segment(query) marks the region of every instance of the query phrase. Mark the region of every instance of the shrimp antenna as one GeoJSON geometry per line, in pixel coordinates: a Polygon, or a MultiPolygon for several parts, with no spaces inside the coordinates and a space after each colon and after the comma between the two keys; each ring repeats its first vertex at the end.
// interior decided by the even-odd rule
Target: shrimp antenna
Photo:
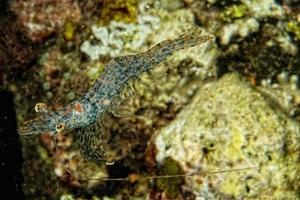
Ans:
{"type": "Polygon", "coordinates": [[[136,174],[132,174],[127,177],[123,178],[100,178],[96,179],[94,178],[84,179],[80,179],[83,180],[94,180],[113,181],[128,181],[133,182],[136,180],[148,180],[155,179],[174,178],[186,177],[195,176],[204,176],[209,174],[213,174],[226,173],[235,172],[253,169],[257,169],[260,168],[256,166],[254,167],[248,167],[242,168],[232,169],[217,171],[199,172],[193,172],[180,174],[170,175],[166,175],[148,176],[140,176],[136,174]]]}

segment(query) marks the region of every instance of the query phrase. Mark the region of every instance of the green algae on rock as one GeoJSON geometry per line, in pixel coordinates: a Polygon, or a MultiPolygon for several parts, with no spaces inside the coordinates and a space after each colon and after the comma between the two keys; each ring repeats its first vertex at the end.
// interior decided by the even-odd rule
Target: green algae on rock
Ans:
{"type": "Polygon", "coordinates": [[[204,171],[215,171],[246,168],[251,167],[259,167],[255,169],[250,169],[237,172],[211,174],[201,177],[202,181],[197,181],[197,177],[187,178],[187,184],[195,195],[203,198],[222,199],[227,198],[240,199],[244,198],[255,199],[265,199],[272,196],[276,199],[297,199],[300,186],[299,182],[300,178],[299,151],[300,128],[299,124],[291,119],[271,101],[245,81],[238,74],[227,74],[217,82],[211,83],[202,88],[194,97],[190,105],[180,113],[174,121],[157,133],[154,140],[157,150],[156,161],[163,162],[165,158],[170,157],[178,162],[185,172],[193,172],[200,169],[204,171]]]}
{"type": "MultiPolygon", "coordinates": [[[[176,199],[179,195],[181,191],[181,186],[184,182],[183,177],[172,177],[168,178],[164,178],[156,179],[156,186],[161,190],[165,191],[167,196],[173,199],[176,199]]],[[[158,175],[174,175],[183,174],[183,173],[180,168],[180,167],[177,162],[176,162],[170,158],[166,158],[163,163],[161,167],[160,165],[158,172],[158,175]]]]}
{"type": "Polygon", "coordinates": [[[300,40],[300,22],[291,21],[287,23],[286,30],[294,35],[294,39],[298,41],[300,40]]]}
{"type": "Polygon", "coordinates": [[[103,3],[103,7],[101,11],[101,15],[100,19],[101,19],[100,23],[105,24],[106,24],[112,20],[125,22],[126,23],[131,23],[136,21],[138,13],[138,1],[136,0],[104,0],[103,3]]]}

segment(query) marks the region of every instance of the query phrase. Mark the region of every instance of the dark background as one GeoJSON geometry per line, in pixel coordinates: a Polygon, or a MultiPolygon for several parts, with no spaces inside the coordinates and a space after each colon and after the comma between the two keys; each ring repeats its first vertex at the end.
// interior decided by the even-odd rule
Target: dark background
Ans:
{"type": "Polygon", "coordinates": [[[14,104],[14,97],[12,93],[7,91],[0,90],[0,148],[1,158],[0,162],[1,170],[0,182],[1,186],[0,199],[7,200],[13,199],[15,200],[24,199],[22,189],[22,185],[23,179],[21,170],[23,161],[21,149],[21,145],[19,140],[19,136],[17,130],[17,125],[15,109],[14,104]]]}

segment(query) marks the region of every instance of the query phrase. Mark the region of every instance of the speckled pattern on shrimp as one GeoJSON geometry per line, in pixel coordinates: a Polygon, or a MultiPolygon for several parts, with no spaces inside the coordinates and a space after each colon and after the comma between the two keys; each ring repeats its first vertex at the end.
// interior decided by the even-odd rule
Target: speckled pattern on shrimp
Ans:
{"type": "Polygon", "coordinates": [[[44,133],[55,134],[61,131],[69,131],[75,129],[75,128],[86,127],[95,123],[98,119],[102,117],[121,101],[120,95],[129,82],[134,80],[141,75],[141,74],[150,70],[156,65],[163,61],[170,56],[176,51],[194,46],[203,43],[212,39],[213,37],[209,35],[201,35],[202,32],[200,28],[192,27],[187,32],[176,39],[172,40],[166,40],[159,43],[147,51],[136,55],[131,55],[114,58],[107,64],[103,73],[99,77],[94,85],[84,96],[61,109],[57,111],[44,113],[43,115],[35,119],[25,122],[20,129],[20,134],[25,135],[40,134],[44,133]]]}

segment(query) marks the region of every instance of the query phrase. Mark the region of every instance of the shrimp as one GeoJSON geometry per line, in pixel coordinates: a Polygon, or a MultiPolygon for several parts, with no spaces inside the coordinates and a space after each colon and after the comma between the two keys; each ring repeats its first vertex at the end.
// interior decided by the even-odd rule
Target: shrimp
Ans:
{"type": "Polygon", "coordinates": [[[212,40],[214,36],[208,35],[202,35],[201,29],[193,27],[193,28],[188,29],[186,33],[173,40],[165,40],[159,43],[145,52],[135,55],[122,56],[113,59],[106,65],[103,73],[99,76],[94,85],[84,96],[57,111],[51,112],[45,112],[39,117],[24,123],[19,130],[21,135],[34,135],[46,133],[49,134],[55,134],[62,131],[70,131],[77,128],[87,127],[97,122],[97,120],[103,117],[106,113],[110,111],[113,106],[119,104],[121,94],[130,81],[137,79],[141,74],[150,70],[155,66],[170,57],[173,53],[182,49],[190,48],[202,43],[212,40]]]}

